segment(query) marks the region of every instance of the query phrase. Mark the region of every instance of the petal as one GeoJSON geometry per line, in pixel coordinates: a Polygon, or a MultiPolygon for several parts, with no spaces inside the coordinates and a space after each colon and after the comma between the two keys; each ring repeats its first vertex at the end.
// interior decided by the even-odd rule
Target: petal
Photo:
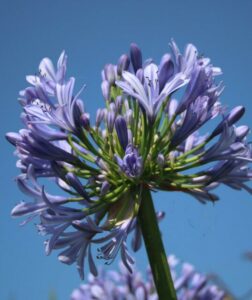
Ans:
{"type": "Polygon", "coordinates": [[[98,274],[98,272],[92,256],[91,250],[91,246],[89,246],[88,253],[88,259],[90,271],[94,276],[97,276],[98,274]]]}
{"type": "Polygon", "coordinates": [[[52,61],[48,58],[44,58],[41,62],[39,66],[39,69],[41,76],[44,76],[49,80],[55,81],[56,80],[56,76],[54,67],[52,61]]]}
{"type": "Polygon", "coordinates": [[[166,84],[158,98],[155,100],[154,107],[154,114],[156,115],[158,112],[162,104],[164,99],[169,96],[175,91],[181,87],[188,83],[189,79],[182,73],[177,73],[173,78],[173,79],[166,84]]]}
{"type": "Polygon", "coordinates": [[[144,88],[142,84],[137,77],[129,72],[125,71],[124,70],[122,77],[123,75],[123,78],[128,84],[131,88],[133,94],[134,93],[138,94],[140,98],[141,98],[147,103],[148,103],[148,99],[145,92],[144,88]]]}
{"type": "Polygon", "coordinates": [[[158,70],[158,66],[152,63],[145,67],[144,69],[144,73],[145,89],[147,90],[148,98],[149,105],[152,107],[152,104],[159,93],[159,89],[158,70]]]}

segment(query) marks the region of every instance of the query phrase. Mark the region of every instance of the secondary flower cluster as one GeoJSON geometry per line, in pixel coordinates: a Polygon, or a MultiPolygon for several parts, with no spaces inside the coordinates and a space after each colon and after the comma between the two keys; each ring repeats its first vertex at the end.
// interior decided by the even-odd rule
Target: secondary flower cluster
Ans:
{"type": "MultiPolygon", "coordinates": [[[[71,300],[90,300],[94,299],[99,300],[158,300],[158,296],[156,292],[155,287],[150,269],[147,270],[145,279],[139,271],[135,270],[130,275],[121,262],[119,271],[104,271],[100,272],[99,276],[95,277],[90,274],[87,283],[82,285],[73,291],[71,296],[71,300]]],[[[171,255],[168,259],[172,274],[178,300],[221,300],[225,298],[225,292],[219,288],[209,280],[207,276],[197,272],[191,264],[185,263],[181,264],[175,256],[171,255]]]]}
{"type": "MultiPolygon", "coordinates": [[[[218,100],[223,89],[222,85],[216,83],[215,77],[221,73],[220,69],[212,66],[209,59],[199,55],[196,48],[191,44],[187,45],[185,52],[181,53],[174,42],[170,43],[171,53],[163,56],[158,65],[151,58],[143,62],[141,50],[133,43],[130,49],[130,55],[121,55],[117,65],[107,64],[102,72],[102,92],[107,107],[97,110],[95,123],[91,124],[90,118],[80,98],[83,87],[78,93],[74,92],[75,78],[66,78],[66,54],[62,53],[56,66],[46,57],[40,62],[38,74],[26,78],[30,86],[21,92],[19,101],[23,109],[21,117],[25,127],[17,133],[10,132],[5,137],[16,147],[17,165],[21,172],[16,181],[21,191],[35,200],[31,202],[22,202],[15,206],[12,212],[12,216],[27,216],[26,222],[36,217],[40,217],[40,223],[37,227],[40,234],[49,236],[45,243],[46,255],[55,250],[59,251],[59,260],[67,265],[76,262],[81,277],[84,277],[83,265],[86,256],[92,273],[97,274],[91,247],[98,246],[98,258],[103,259],[108,263],[112,262],[119,251],[126,267],[130,270],[133,260],[129,253],[126,242],[128,235],[132,233],[132,249],[137,252],[141,244],[141,231],[137,221],[139,206],[143,204],[142,189],[184,192],[193,196],[202,203],[219,199],[212,191],[221,183],[237,190],[243,189],[252,192],[246,184],[252,177],[248,164],[251,160],[251,148],[246,138],[249,132],[248,126],[235,126],[244,113],[244,107],[238,105],[228,113],[218,100]],[[44,179],[54,180],[60,190],[60,196],[49,193],[44,179]],[[209,121],[217,118],[209,134],[200,133],[199,129],[209,121]]],[[[163,218],[163,213],[157,213],[157,219],[163,218]]]]}

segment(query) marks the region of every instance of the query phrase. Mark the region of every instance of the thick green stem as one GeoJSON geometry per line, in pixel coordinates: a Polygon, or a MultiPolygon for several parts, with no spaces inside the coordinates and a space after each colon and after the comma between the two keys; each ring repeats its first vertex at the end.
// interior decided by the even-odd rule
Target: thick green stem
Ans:
{"type": "Polygon", "coordinates": [[[143,188],[141,204],[139,209],[138,218],[141,228],[152,272],[157,292],[160,300],[177,300],[176,294],[173,283],[168,263],[159,228],[154,207],[150,191],[145,188],[143,188]]]}

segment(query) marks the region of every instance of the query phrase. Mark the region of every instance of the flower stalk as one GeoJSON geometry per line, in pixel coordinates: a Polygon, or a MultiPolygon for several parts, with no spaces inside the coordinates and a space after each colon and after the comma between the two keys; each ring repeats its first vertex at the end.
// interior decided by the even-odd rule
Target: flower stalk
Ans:
{"type": "Polygon", "coordinates": [[[177,298],[171,274],[167,260],[165,251],[160,232],[152,199],[151,192],[147,189],[143,188],[142,193],[142,199],[138,215],[138,220],[140,224],[141,229],[144,241],[150,264],[156,288],[160,300],[176,300],[177,298]]]}

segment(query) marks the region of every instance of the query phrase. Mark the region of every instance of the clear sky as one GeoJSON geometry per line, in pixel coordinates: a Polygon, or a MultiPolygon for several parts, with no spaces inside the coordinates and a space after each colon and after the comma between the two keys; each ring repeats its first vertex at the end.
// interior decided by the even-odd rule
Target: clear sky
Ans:
{"type": "MultiPolygon", "coordinates": [[[[14,179],[18,172],[15,166],[16,159],[13,155],[13,148],[5,141],[4,134],[8,131],[17,131],[20,127],[19,115],[21,110],[16,100],[19,90],[26,86],[25,74],[35,74],[39,61],[44,57],[49,55],[55,62],[63,48],[68,54],[68,74],[77,77],[77,87],[86,82],[87,87],[83,95],[86,108],[92,115],[103,102],[100,90],[100,70],[108,62],[116,63],[119,56],[128,51],[130,42],[136,42],[143,50],[145,58],[152,57],[158,60],[162,54],[168,50],[169,39],[174,38],[182,49],[187,42],[195,43],[200,52],[211,58],[214,64],[221,67],[224,73],[222,77],[226,87],[221,101],[229,108],[241,104],[247,107],[246,114],[241,123],[252,125],[252,1],[214,0],[210,1],[188,0],[127,0],[123,1],[113,0],[104,1],[100,0],[0,0],[0,81],[1,93],[0,108],[1,116],[0,137],[1,141],[0,222],[0,299],[35,300],[47,300],[49,291],[56,290],[59,300],[68,299],[72,289],[79,285],[80,281],[74,266],[69,267],[58,262],[55,254],[49,257],[45,257],[42,237],[38,236],[32,223],[22,228],[18,226],[20,220],[11,220],[9,211],[18,201],[26,199],[16,187],[14,179]]],[[[202,206],[193,199],[178,193],[158,193],[154,195],[156,208],[166,211],[166,218],[161,227],[167,252],[176,254],[180,258],[194,264],[200,271],[218,273],[230,288],[239,296],[252,285],[252,264],[245,261],[242,257],[242,253],[247,250],[252,250],[252,196],[244,192],[237,192],[222,187],[219,191],[222,200],[214,205],[202,206]]],[[[144,270],[147,263],[145,248],[137,256],[137,265],[144,270]]],[[[110,268],[117,267],[115,262],[110,268]]]]}

